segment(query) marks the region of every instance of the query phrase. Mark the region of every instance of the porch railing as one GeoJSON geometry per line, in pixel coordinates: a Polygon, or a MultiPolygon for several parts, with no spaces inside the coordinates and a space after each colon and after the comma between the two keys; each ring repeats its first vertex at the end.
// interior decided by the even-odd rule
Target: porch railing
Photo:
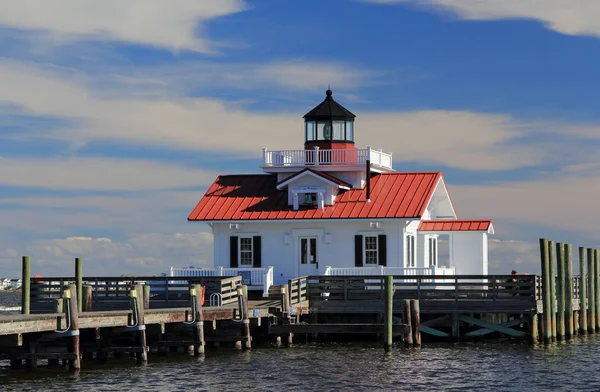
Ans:
{"type": "Polygon", "coordinates": [[[324,272],[324,275],[329,276],[356,276],[375,275],[384,276],[388,275],[409,276],[428,276],[435,275],[440,276],[451,275],[455,275],[455,267],[434,266],[426,267],[387,267],[383,266],[365,267],[352,267],[340,268],[327,266],[324,272]]]}
{"type": "Polygon", "coordinates": [[[364,149],[342,149],[338,150],[330,149],[320,149],[317,147],[312,150],[282,150],[270,151],[265,148],[263,152],[264,165],[268,167],[293,166],[298,166],[341,165],[364,165],[369,159],[371,164],[390,169],[392,168],[392,154],[377,150],[368,147],[364,149]]]}
{"type": "Polygon", "coordinates": [[[263,296],[268,296],[269,289],[273,284],[273,271],[274,267],[270,266],[267,268],[246,268],[242,267],[238,268],[228,268],[224,267],[208,268],[196,268],[190,267],[182,268],[170,267],[170,277],[191,277],[228,276],[240,276],[242,279],[242,284],[250,286],[261,286],[263,289],[263,296]]]}

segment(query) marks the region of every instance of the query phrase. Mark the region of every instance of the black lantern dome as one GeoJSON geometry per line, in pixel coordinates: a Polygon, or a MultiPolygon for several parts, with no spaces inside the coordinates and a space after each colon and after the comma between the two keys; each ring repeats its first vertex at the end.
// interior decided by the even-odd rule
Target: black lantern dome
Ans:
{"type": "Polygon", "coordinates": [[[332,96],[332,91],[328,88],[325,100],[303,116],[305,123],[305,148],[310,149],[316,146],[326,149],[331,149],[348,148],[353,147],[354,141],[354,120],[356,116],[351,112],[335,101],[332,96]]]}

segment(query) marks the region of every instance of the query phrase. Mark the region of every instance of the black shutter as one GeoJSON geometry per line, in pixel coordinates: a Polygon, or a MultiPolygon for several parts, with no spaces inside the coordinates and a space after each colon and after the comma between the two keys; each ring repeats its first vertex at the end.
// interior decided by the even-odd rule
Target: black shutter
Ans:
{"type": "Polygon", "coordinates": [[[238,237],[236,236],[231,236],[230,239],[230,267],[233,268],[237,268],[238,266],[238,237]]]}
{"type": "Polygon", "coordinates": [[[362,235],[356,235],[355,238],[355,266],[358,267],[362,267],[363,265],[363,239],[362,235]]]}
{"type": "Polygon", "coordinates": [[[261,237],[259,236],[254,236],[253,239],[253,264],[254,268],[260,268],[261,266],[261,237]]]}
{"type": "Polygon", "coordinates": [[[387,264],[387,252],[386,235],[379,235],[378,238],[378,256],[379,260],[378,261],[380,266],[386,266],[387,264]]]}

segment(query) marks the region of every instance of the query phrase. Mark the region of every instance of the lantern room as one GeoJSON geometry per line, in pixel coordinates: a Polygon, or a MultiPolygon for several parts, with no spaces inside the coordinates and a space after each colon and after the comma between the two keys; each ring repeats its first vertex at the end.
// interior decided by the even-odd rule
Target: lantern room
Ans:
{"type": "Polygon", "coordinates": [[[303,116],[305,123],[305,150],[311,150],[317,147],[328,150],[349,149],[354,149],[354,120],[356,116],[333,99],[332,91],[328,88],[325,100],[303,116]]]}

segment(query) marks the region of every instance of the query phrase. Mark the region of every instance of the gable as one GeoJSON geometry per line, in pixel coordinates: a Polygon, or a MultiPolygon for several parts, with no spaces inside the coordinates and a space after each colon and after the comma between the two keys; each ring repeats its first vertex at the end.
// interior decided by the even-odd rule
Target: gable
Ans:
{"type": "Polygon", "coordinates": [[[309,169],[305,169],[300,172],[289,177],[277,184],[277,189],[281,190],[291,186],[305,186],[316,187],[323,183],[323,186],[331,186],[343,189],[350,189],[351,185],[343,181],[328,174],[309,169]]]}
{"type": "Polygon", "coordinates": [[[455,211],[443,177],[440,176],[439,180],[438,180],[431,198],[427,206],[424,214],[424,218],[429,219],[457,219],[457,215],[455,211]]]}

